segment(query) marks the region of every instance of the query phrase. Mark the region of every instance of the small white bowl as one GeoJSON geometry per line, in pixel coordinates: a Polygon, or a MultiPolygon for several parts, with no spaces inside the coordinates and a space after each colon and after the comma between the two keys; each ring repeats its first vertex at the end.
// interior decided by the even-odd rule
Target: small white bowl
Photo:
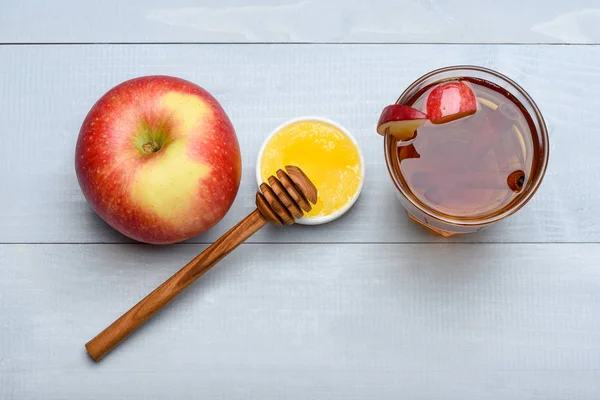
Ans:
{"type": "Polygon", "coordinates": [[[363,187],[365,174],[365,165],[362,152],[357,142],[350,132],[342,126],[335,122],[325,118],[310,116],[304,116],[289,120],[276,127],[265,139],[259,151],[256,166],[256,179],[259,186],[263,182],[261,176],[261,163],[262,157],[268,143],[275,134],[285,127],[294,123],[304,121],[317,121],[329,124],[338,129],[350,139],[357,149],[360,160],[360,184],[354,196],[341,208],[330,215],[309,218],[305,217],[296,220],[296,223],[306,225],[314,225],[323,224],[334,220],[338,218],[348,211],[354,204],[360,195],[363,187]]]}

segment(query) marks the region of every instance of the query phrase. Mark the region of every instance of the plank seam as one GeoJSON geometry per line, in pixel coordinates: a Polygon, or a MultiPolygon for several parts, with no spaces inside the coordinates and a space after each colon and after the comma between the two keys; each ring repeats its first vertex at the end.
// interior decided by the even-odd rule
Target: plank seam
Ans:
{"type": "Polygon", "coordinates": [[[461,46],[598,46],[600,43],[583,43],[571,42],[567,43],[559,42],[533,42],[529,43],[515,42],[0,42],[0,46],[73,46],[96,45],[312,45],[372,45],[376,46],[397,45],[438,45],[461,46]]]}

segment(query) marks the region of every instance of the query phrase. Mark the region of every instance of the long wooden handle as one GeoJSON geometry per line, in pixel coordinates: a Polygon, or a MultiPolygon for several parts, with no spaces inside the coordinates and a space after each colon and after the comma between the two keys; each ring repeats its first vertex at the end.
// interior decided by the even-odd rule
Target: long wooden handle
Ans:
{"type": "Polygon", "coordinates": [[[255,210],[185,266],[90,341],[85,346],[92,359],[98,361],[106,354],[148,320],[166,304],[180,293],[254,233],[260,229],[267,221],[259,211],[255,210]]]}

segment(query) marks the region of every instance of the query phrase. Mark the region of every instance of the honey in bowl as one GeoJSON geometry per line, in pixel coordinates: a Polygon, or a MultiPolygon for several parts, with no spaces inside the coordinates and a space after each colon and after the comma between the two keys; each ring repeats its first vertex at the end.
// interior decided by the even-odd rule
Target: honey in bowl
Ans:
{"type": "Polygon", "coordinates": [[[327,222],[340,216],[352,206],[360,193],[364,177],[364,162],[358,145],[354,139],[345,129],[331,121],[318,118],[295,119],[277,128],[264,144],[259,154],[257,177],[258,182],[266,181],[283,165],[295,165],[302,169],[315,185],[318,191],[318,200],[311,210],[297,223],[314,224],[327,222]]]}

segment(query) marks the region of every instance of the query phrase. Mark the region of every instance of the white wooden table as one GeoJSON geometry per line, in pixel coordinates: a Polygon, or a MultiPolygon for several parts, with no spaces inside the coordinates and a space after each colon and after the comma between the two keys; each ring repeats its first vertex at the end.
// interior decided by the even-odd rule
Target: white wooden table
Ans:
{"type": "Polygon", "coordinates": [[[600,4],[595,0],[550,1],[376,0],[361,1],[265,0],[254,6],[242,0],[107,1],[94,4],[73,0],[24,0],[2,4],[0,15],[0,341],[0,399],[477,399],[600,399],[600,4]],[[534,97],[550,126],[551,154],[547,177],[535,198],[513,218],[477,234],[445,240],[410,222],[397,201],[384,164],[382,140],[374,130],[379,111],[420,75],[440,66],[469,63],[493,68],[515,79],[534,97]],[[114,232],[91,211],[80,192],[73,169],[74,145],[82,120],[93,103],[109,88],[130,77],[156,73],[174,75],[195,81],[216,96],[232,119],[240,140],[244,166],[241,189],[228,215],[212,230],[183,244],[165,247],[136,244],[114,232]],[[99,364],[90,361],[83,344],[253,209],[255,157],[263,137],[281,121],[307,113],[334,119],[354,132],[365,154],[367,174],[364,193],[350,213],[336,222],[318,227],[266,228],[250,239],[99,364]]]}

